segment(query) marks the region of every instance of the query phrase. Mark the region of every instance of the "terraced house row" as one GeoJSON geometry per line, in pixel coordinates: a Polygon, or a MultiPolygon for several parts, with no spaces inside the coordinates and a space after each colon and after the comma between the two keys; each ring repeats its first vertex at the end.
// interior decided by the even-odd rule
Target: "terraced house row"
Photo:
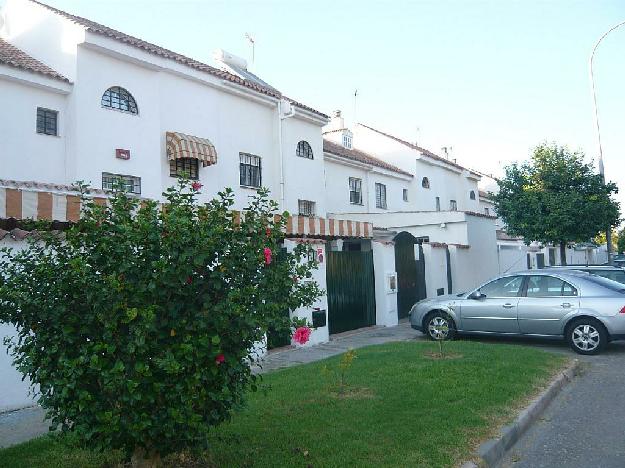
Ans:
{"type": "MultiPolygon", "coordinates": [[[[327,293],[311,308],[291,312],[315,322],[311,343],[327,341],[330,334],[371,325],[390,326],[405,317],[415,300],[467,289],[498,273],[497,220],[487,195],[477,189],[481,175],[455,162],[367,124],[346,125],[338,110],[332,117],[286,96],[247,69],[246,61],[219,49],[210,65],[33,0],[7,0],[0,14],[0,166],[0,245],[23,249],[30,234],[20,222],[25,219],[49,219],[64,226],[80,217],[80,201],[71,184],[80,179],[92,185],[92,195],[105,203],[113,186],[120,181],[128,192],[140,197],[161,200],[163,191],[185,173],[202,183],[202,202],[229,186],[235,191],[235,208],[241,210],[260,187],[267,187],[281,208],[291,213],[284,246],[290,248],[298,242],[314,243],[319,267],[314,277],[327,293]]],[[[24,386],[10,367],[7,355],[0,350],[0,410],[25,405],[24,386]]]]}

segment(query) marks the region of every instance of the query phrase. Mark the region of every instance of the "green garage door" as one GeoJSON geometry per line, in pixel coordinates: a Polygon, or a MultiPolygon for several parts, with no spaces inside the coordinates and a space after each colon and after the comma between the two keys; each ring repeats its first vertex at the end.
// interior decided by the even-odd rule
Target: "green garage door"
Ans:
{"type": "Polygon", "coordinates": [[[338,333],[363,327],[375,325],[375,289],[372,251],[327,251],[326,277],[327,289],[329,330],[330,334],[338,333]]]}

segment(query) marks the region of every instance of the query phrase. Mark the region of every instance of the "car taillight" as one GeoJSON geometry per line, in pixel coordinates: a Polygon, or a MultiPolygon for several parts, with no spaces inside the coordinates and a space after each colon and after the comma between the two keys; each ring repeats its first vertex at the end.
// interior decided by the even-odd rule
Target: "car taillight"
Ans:
{"type": "Polygon", "coordinates": [[[625,306],[624,306],[620,309],[619,313],[621,314],[625,314],[625,306]]]}

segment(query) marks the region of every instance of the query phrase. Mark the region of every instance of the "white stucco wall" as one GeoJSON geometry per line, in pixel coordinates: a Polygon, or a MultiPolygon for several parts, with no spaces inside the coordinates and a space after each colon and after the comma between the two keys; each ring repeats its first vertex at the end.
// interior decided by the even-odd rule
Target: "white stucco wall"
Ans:
{"type": "MultiPolygon", "coordinates": [[[[317,308],[326,311],[326,326],[313,329],[310,339],[304,346],[308,346],[329,341],[329,333],[327,313],[328,308],[326,290],[326,261],[325,242],[321,241],[311,241],[311,246],[316,250],[321,249],[323,257],[323,261],[319,263],[317,269],[313,271],[312,280],[316,281],[319,287],[323,290],[323,294],[315,302],[312,306],[299,308],[291,312],[291,317],[305,318],[312,324],[312,311],[317,308]]],[[[290,253],[294,249],[298,241],[286,239],[284,245],[290,253]]],[[[292,343],[298,346],[303,346],[296,343],[292,343]]]]}
{"type": "Polygon", "coordinates": [[[388,286],[388,275],[396,275],[395,266],[395,259],[394,244],[391,242],[386,242],[372,241],[371,246],[373,251],[375,286],[376,316],[376,325],[381,326],[392,326],[397,325],[398,321],[397,302],[397,291],[391,291],[388,286]]]}
{"type": "Polygon", "coordinates": [[[85,37],[84,29],[71,21],[53,13],[46,8],[26,0],[7,0],[1,11],[4,17],[4,25],[0,30],[0,36],[61,74],[71,81],[76,81],[76,57],[77,45],[83,41],[85,37]]]}
{"type": "Polygon", "coordinates": [[[344,161],[338,162],[336,158],[326,157],[325,162],[325,182],[327,211],[329,215],[336,213],[382,213],[406,210],[411,206],[410,202],[414,195],[411,185],[411,178],[407,176],[395,175],[388,171],[371,166],[344,161]],[[362,179],[362,204],[350,204],[350,192],[349,181],[350,177],[362,179]],[[375,183],[385,184],[386,188],[387,209],[376,208],[375,183]],[[403,198],[403,189],[408,189],[409,202],[405,202],[403,198]]]}
{"type": "MultiPolygon", "coordinates": [[[[444,294],[448,294],[446,252],[444,248],[438,247],[433,247],[428,244],[423,244],[423,250],[425,261],[426,291],[426,297],[430,298],[434,298],[438,296],[437,291],[440,287],[444,289],[444,294]]],[[[417,251],[416,257],[418,257],[418,250],[415,245],[416,253],[417,251]]]]}
{"type": "Polygon", "coordinates": [[[440,198],[441,210],[450,210],[450,200],[456,200],[458,210],[465,211],[479,211],[478,177],[464,170],[446,163],[423,156],[417,151],[397,141],[370,130],[360,125],[356,125],[354,129],[353,143],[355,147],[392,164],[415,175],[410,185],[411,198],[407,210],[436,210],[436,197],[440,198]],[[430,185],[430,189],[421,187],[424,176],[428,178],[430,185]],[[470,190],[475,192],[475,200],[470,200],[470,190]]]}
{"type": "Polygon", "coordinates": [[[4,130],[0,133],[0,179],[62,183],[65,181],[64,161],[67,130],[66,114],[67,99],[65,95],[21,82],[5,80],[0,76],[0,127],[4,130]],[[36,133],[37,106],[58,111],[60,116],[58,123],[59,136],[44,135],[36,133]]]}
{"type": "MultiPolygon", "coordinates": [[[[29,392],[30,386],[28,379],[22,380],[22,374],[15,369],[12,364],[13,357],[7,353],[7,348],[4,344],[4,337],[17,338],[17,331],[12,325],[5,323],[0,323],[0,412],[12,410],[29,406],[35,404],[35,400],[29,392]]],[[[27,243],[4,239],[0,241],[0,248],[8,247],[12,249],[19,250],[27,247],[27,243]]]]}

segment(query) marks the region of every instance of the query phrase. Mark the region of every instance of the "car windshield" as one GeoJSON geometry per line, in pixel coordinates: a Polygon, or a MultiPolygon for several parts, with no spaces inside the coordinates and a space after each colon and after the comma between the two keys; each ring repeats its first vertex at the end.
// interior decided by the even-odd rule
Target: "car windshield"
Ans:
{"type": "Polygon", "coordinates": [[[589,273],[602,277],[606,278],[610,280],[625,284],[625,271],[621,270],[615,270],[585,270],[589,273]]]}
{"type": "Polygon", "coordinates": [[[586,280],[622,294],[625,294],[625,285],[616,281],[611,280],[597,275],[589,275],[583,279],[586,280]]]}

